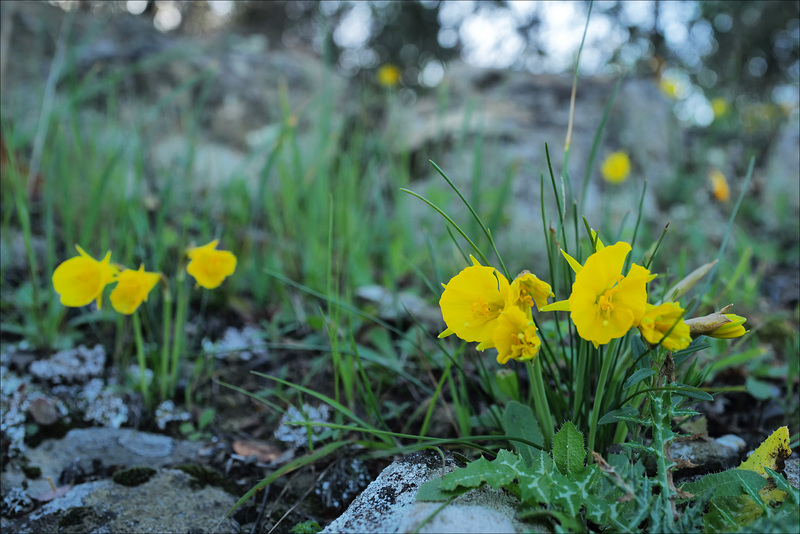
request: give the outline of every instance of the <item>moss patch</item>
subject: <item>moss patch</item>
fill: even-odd
[[[207,486],[214,486],[224,490],[233,495],[238,495],[240,492],[240,488],[214,468],[198,464],[187,463],[175,466],[175,469],[181,470],[192,477],[190,487],[198,489]]]
[[[134,467],[127,469],[115,472],[112,478],[115,483],[131,487],[140,485],[148,481],[152,476],[156,474],[156,470],[149,467]]]

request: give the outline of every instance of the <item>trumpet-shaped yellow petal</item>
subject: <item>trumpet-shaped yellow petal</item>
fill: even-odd
[[[143,263],[138,271],[128,270],[122,271],[117,277],[117,285],[111,293],[110,298],[112,305],[117,312],[128,315],[133,314],[143,301],[146,301],[149,293],[161,279],[160,273],[145,272]]]
[[[516,306],[508,306],[500,315],[492,336],[494,345],[498,351],[497,362],[504,365],[511,359],[522,361],[530,360],[535,358],[540,348],[541,342],[536,332],[536,327],[531,319]]]
[[[515,305],[525,312],[529,313],[533,304],[539,310],[547,304],[547,299],[554,296],[550,285],[540,279],[528,271],[524,271],[512,281],[508,294],[509,304]]]
[[[493,347],[492,332],[497,324],[498,317],[504,308],[509,286],[507,279],[494,268],[480,265],[472,256],[473,265],[464,269],[447,283],[439,302],[443,317],[448,328],[439,337],[453,333],[467,342],[478,341],[480,350]]]
[[[237,259],[235,255],[229,251],[215,250],[219,240],[215,240],[207,244],[199,247],[194,247],[187,250],[187,254],[191,260],[187,266],[187,272],[196,279],[197,284],[207,289],[213,289],[219,286],[226,277],[234,273],[237,263]]]
[[[102,304],[102,293],[104,288],[115,279],[118,270],[110,264],[111,251],[109,251],[101,261],[97,261],[85,252],[81,247],[75,245],[80,255],[69,259],[61,263],[54,271],[52,279],[55,290],[60,296],[60,301],[64,306],[73,307],[80,307],[88,305],[95,299],[99,310]]]
[[[691,341],[690,331],[689,327],[682,318],[683,310],[678,303],[669,302],[656,306],[647,303],[646,312],[639,324],[639,329],[642,335],[649,343],[654,345],[660,343],[667,349],[671,351],[680,350],[687,347]],[[664,336],[671,330],[669,334],[664,340]]]
[[[631,327],[636,326],[644,315],[646,304],[646,285],[650,271],[634,264],[626,277],[620,274],[626,257],[631,249],[629,244],[620,241],[614,245],[605,247],[588,258],[583,268],[576,276],[569,299],[572,320],[576,327],[580,336],[597,346],[607,343],[612,339],[624,336]]]

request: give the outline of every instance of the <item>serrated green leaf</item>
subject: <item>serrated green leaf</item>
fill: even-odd
[[[443,479],[441,476],[436,476],[435,478],[422,484],[419,489],[416,496],[416,501],[444,501],[453,496],[456,496],[464,493],[470,490],[470,488],[460,487],[450,491],[445,491],[441,489],[441,483]]]
[[[575,426],[571,421],[566,421],[553,439],[553,458],[557,467],[562,474],[576,474],[582,472],[584,468],[584,461],[586,457],[586,452],[584,445],[583,435]]]
[[[709,504],[708,511],[703,517],[704,529],[705,533],[730,532],[738,532],[761,516],[763,512],[746,494],[735,497],[723,497],[712,499]]]
[[[710,498],[742,495],[746,491],[744,485],[748,484],[755,488],[756,493],[766,485],[766,480],[755,472],[737,469],[731,469],[721,472],[708,474],[700,480],[695,482],[685,484],[681,486],[681,490],[692,494],[696,496],[701,496],[707,492],[712,491]]]
[[[624,382],[623,386],[623,390],[627,390],[634,385],[643,380],[651,376],[656,374],[656,371],[652,369],[640,369],[635,372]]]
[[[463,468],[454,471],[446,475],[441,483],[440,488],[445,491],[452,491],[459,487],[470,488],[480,487],[484,482],[496,489],[513,481],[516,477],[515,464],[520,461],[517,456],[505,450],[500,450],[496,460],[491,462],[482,457]]]
[[[506,406],[503,414],[502,423],[506,436],[522,438],[541,446],[544,440],[538,421],[534,415],[532,410],[529,406],[516,401],[510,401]],[[512,443],[517,451],[525,461],[527,465],[531,465],[533,458],[541,452],[541,451],[531,446],[521,442],[513,441]]]
[[[518,481],[523,501],[531,503],[548,504],[551,502],[551,488],[555,474],[559,477],[558,481],[560,482],[562,476],[557,470],[551,456],[545,452],[536,457],[530,467],[523,465],[518,469]]]

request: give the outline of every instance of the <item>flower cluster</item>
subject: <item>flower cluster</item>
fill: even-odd
[[[596,250],[583,265],[562,250],[563,255],[576,274],[569,299],[547,304],[548,298],[554,296],[549,285],[526,270],[511,282],[494,268],[480,265],[472,256],[473,265],[466,268],[444,285],[444,291],[439,302],[447,328],[438,337],[454,334],[465,341],[478,343],[477,349],[497,348],[498,362],[504,364],[510,359],[522,361],[535,358],[541,345],[532,314],[533,307],[540,311],[568,311],[580,337],[598,347],[625,335],[633,328],[637,328],[645,341],[652,345],[661,345],[670,352],[684,349],[699,335],[723,338],[739,337],[745,333],[743,317],[725,313],[728,308],[706,317],[684,320],[684,310],[678,302],[648,303],[647,284],[656,276],[644,267],[633,263],[627,273],[623,274],[624,263],[631,250],[630,244],[621,241],[607,247],[596,238]]]
[[[68,307],[81,307],[96,301],[99,310],[102,306],[103,291],[107,285],[117,283],[110,295],[111,304],[118,313],[132,315],[140,305],[147,300],[149,294],[159,281],[166,281],[161,273],[145,271],[143,263],[136,271],[110,262],[110,250],[101,261],[97,261],[76,244],[79,255],[63,262],[54,271],[52,279],[55,290],[60,296],[61,303]],[[218,240],[205,245],[188,249],[187,254],[191,260],[187,267],[187,272],[194,277],[198,285],[210,289],[218,287],[224,279],[235,271],[236,257],[229,251],[215,250]]]
[[[439,302],[447,329],[440,334],[439,338],[454,334],[467,342],[478,341],[478,349],[496,348],[498,352],[497,361],[504,365],[510,358],[520,361],[531,360],[536,357],[541,344],[532,315],[532,306],[540,309],[546,304],[549,297],[553,296],[550,285],[525,270],[510,283],[505,276],[492,267],[483,266],[471,255],[473,265],[464,269],[443,286],[444,291]]]

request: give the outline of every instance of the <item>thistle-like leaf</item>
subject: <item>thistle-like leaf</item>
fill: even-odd
[[[553,458],[557,467],[562,474],[577,474],[583,472],[586,455],[582,433],[576,428],[572,422],[566,421],[553,439]]]

